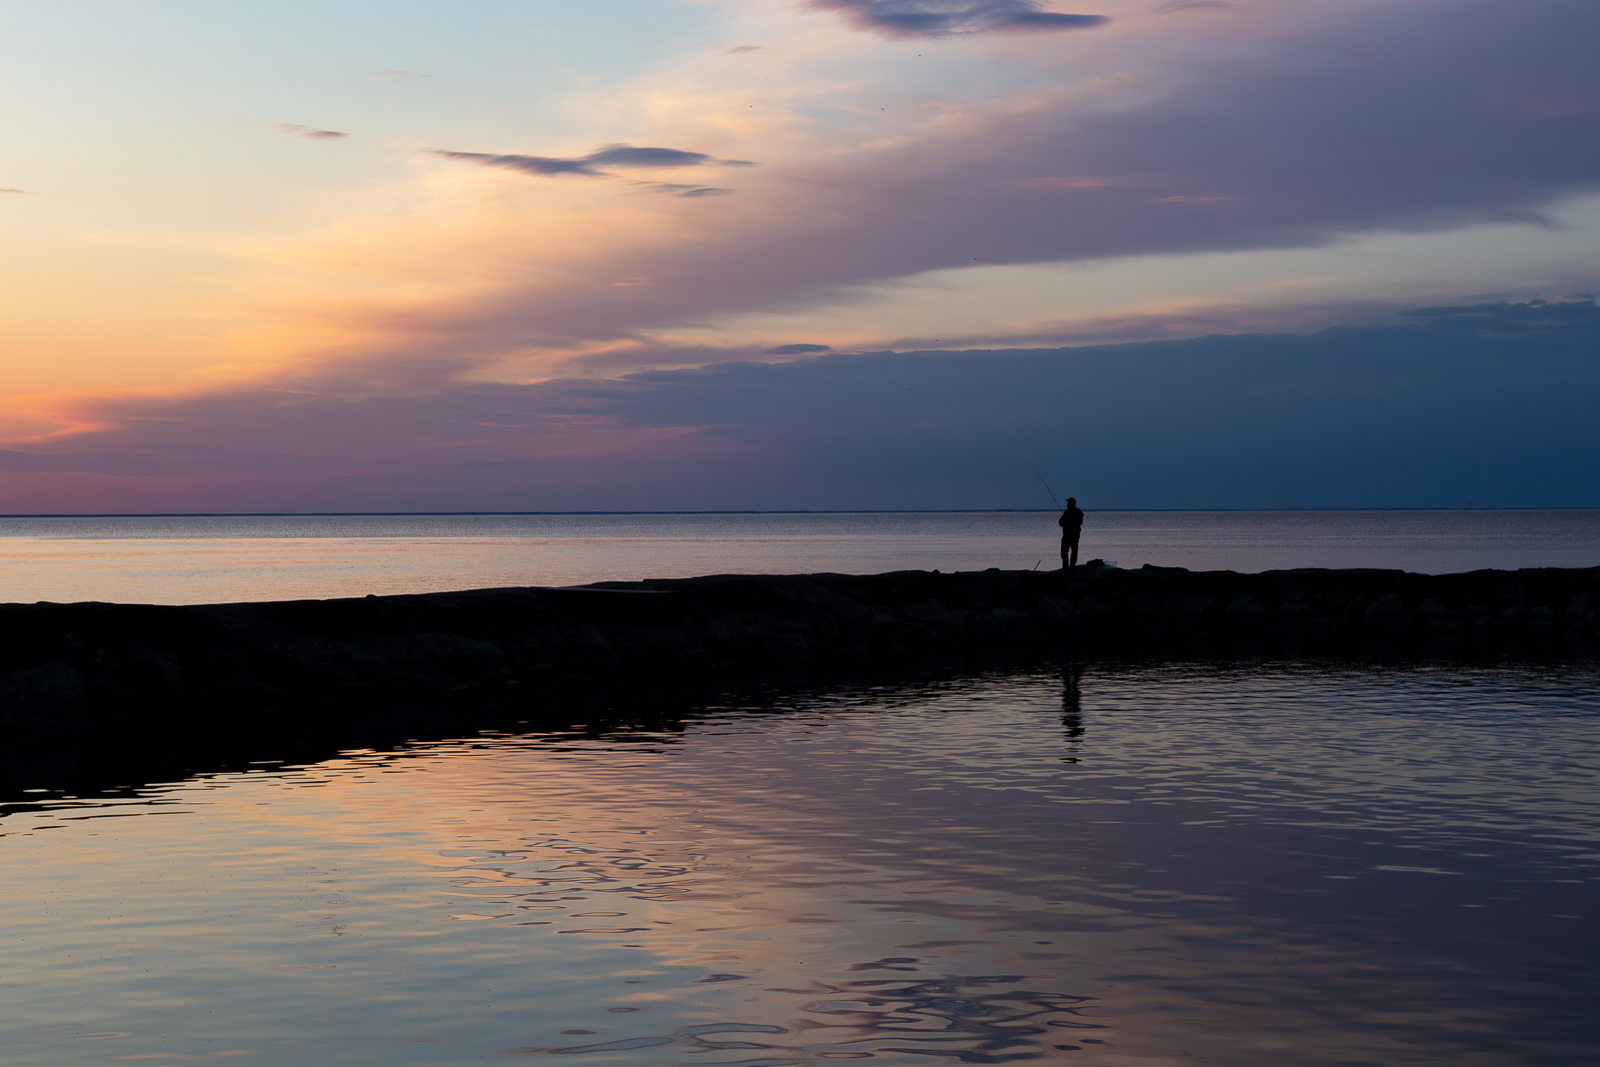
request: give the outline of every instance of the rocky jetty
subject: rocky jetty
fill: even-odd
[[[328,717],[400,715],[413,708],[451,705],[534,713],[581,690],[612,685],[650,686],[766,675],[829,677],[931,661],[958,666],[1020,656],[1047,658],[1232,656],[1595,659],[1600,568],[1491,571],[1432,576],[1385,570],[1293,570],[1248,574],[1147,567],[1141,570],[898,572],[878,575],[736,576],[601,584],[579,588],[514,588],[350,599],[174,607],[99,603],[0,605],[0,743],[26,737],[144,735],[165,730],[225,730],[236,724],[305,723]]]

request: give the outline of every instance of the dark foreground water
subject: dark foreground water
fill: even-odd
[[[1589,671],[1099,667],[808,697],[774,709],[708,708],[672,730],[483,736],[133,789],[113,798],[31,793],[0,817],[0,1065],[444,1065],[496,1061],[605,1065],[804,1064],[860,1059],[891,1065],[1022,1062],[1138,1067],[1177,1065],[1591,1065],[1600,1061],[1596,920],[1600,780],[1594,746],[1600,703]]]

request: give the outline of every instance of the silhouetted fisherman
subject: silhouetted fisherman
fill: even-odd
[[[1070,496],[1058,523],[1062,530],[1062,536],[1060,550],[1063,570],[1077,565],[1079,542],[1084,514],[1076,505],[1076,499]]]

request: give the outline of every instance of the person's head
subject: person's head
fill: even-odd
[[[1076,506],[1076,501],[1075,497],[1068,497],[1067,500],[1067,506]]]

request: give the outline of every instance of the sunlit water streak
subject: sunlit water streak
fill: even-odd
[[[1026,1062],[1122,1067],[1189,1064],[1588,1065],[1600,1060],[1594,1011],[1600,765],[1591,740],[1600,710],[1593,671],[1098,667],[795,698],[788,706],[708,708],[662,732],[573,731],[475,737],[133,789],[112,798],[27,794],[0,817],[0,1065],[183,1064],[216,1058],[264,1064],[429,1065],[571,1057],[593,1065],[802,1064],[861,1058],[887,1065]]]
[[[900,514],[309,516],[0,519],[0,601],[204,603],[350,596],[736,573],[877,573],[901,569],[1053,568],[1060,564],[1054,512]],[[1288,567],[1381,567],[1439,574],[1487,567],[1600,566],[1600,510],[1544,511],[1222,512],[1090,512],[1080,558],[1249,572]]]

